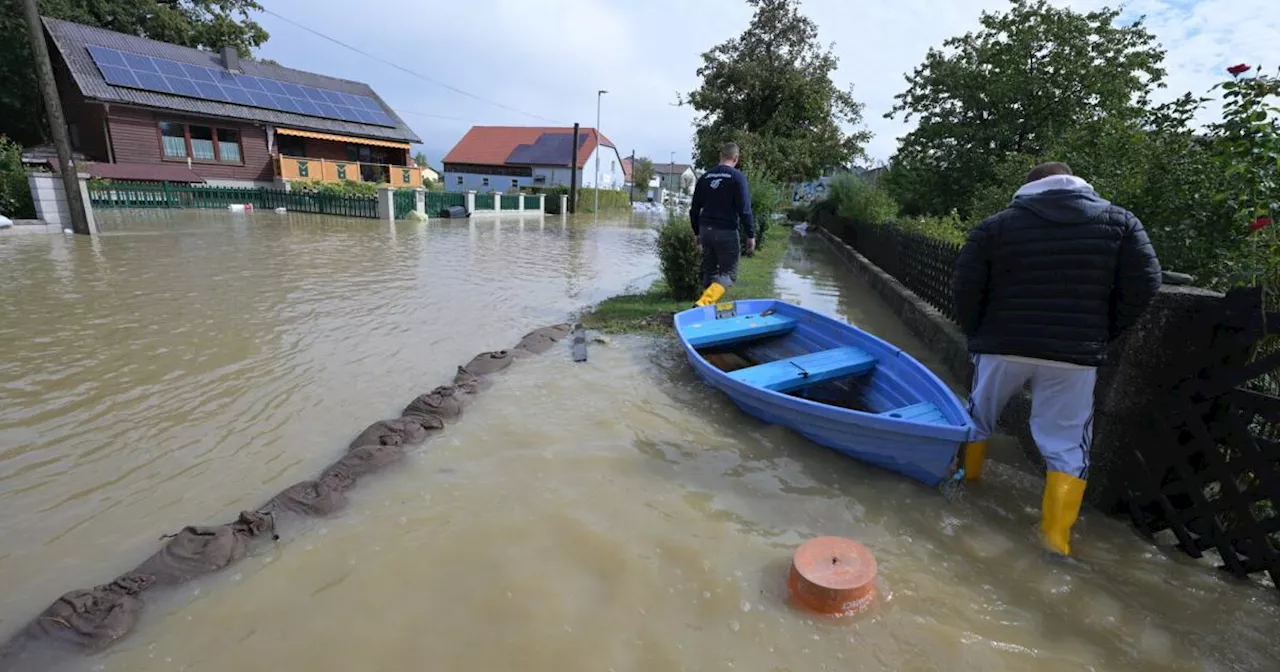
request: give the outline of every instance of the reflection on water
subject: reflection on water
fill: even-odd
[[[1038,508],[1038,482],[1006,467],[952,502],[903,478],[861,465],[747,417],[697,382],[672,343],[622,338],[592,348],[588,364],[572,364],[563,348],[514,366],[452,427],[397,468],[361,483],[344,513],[295,529],[220,575],[149,597],[142,625],[107,653],[66,664],[66,669],[144,670],[369,669],[679,670],[964,669],[1266,669],[1280,650],[1268,635],[1277,613],[1272,594],[1226,581],[1185,559],[1162,555],[1115,522],[1088,514],[1079,526],[1078,550],[1089,570],[1046,564],[1029,543]],[[148,221],[113,222],[98,240],[26,237],[0,241],[0,574],[0,632],[9,633],[63,591],[107,580],[150,554],[160,533],[227,518],[330,462],[355,432],[451,376],[454,365],[653,274],[652,233],[641,221],[563,222],[559,218],[390,225],[320,218],[161,213]],[[851,623],[825,623],[786,608],[782,580],[791,549],[816,533],[854,536],[875,550],[885,597],[875,612]],[[817,245],[801,243],[790,252],[779,277],[782,296],[851,320],[929,361],[881,304]]]

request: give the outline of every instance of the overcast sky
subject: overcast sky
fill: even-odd
[[[340,3],[329,0],[260,0],[264,7],[315,30],[473,96],[465,95],[362,56],[268,14],[258,16],[271,37],[259,54],[291,67],[367,82],[419,134],[429,161],[435,165],[471,125],[595,125],[597,89],[605,89],[600,127],[625,156],[633,150],[656,161],[690,161],[693,110],[676,106],[677,93],[695,90],[701,53],[746,29],[752,12],[742,0],[469,0],[465,2],[386,0]],[[922,61],[928,48],[977,27],[981,10],[1007,7],[1005,0],[803,0],[802,11],[818,23],[821,41],[834,44],[840,63],[834,79],[840,86],[854,85],[855,96],[866,105],[863,123],[875,134],[867,150],[874,161],[888,160],[908,125],[882,117],[904,86],[903,76]],[[1146,14],[1148,24],[1167,50],[1168,88],[1160,97],[1169,99],[1187,91],[1205,93],[1232,63],[1266,60],[1272,69],[1280,59],[1280,0],[1131,0],[1122,4],[1131,16]],[[1057,3],[1087,10],[1111,3],[1099,0],[1061,0]]]

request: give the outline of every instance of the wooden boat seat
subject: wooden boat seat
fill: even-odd
[[[846,346],[775,361],[738,370],[728,374],[731,378],[751,386],[785,393],[836,379],[868,373],[876,367],[876,359],[859,348]]]
[[[944,415],[934,404],[927,402],[921,402],[915,404],[883,412],[878,415],[922,423],[933,424],[948,424]]]
[[[716,347],[746,342],[770,336],[786,334],[795,328],[797,320],[776,314],[766,316],[746,315],[720,319],[712,319],[705,322],[691,325],[686,329],[686,341],[695,349]]]

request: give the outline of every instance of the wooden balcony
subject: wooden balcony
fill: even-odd
[[[274,162],[276,176],[288,181],[334,182],[350,181],[359,182],[367,182],[399,188],[416,188],[422,186],[422,169],[418,167],[402,166],[391,164],[377,164],[352,161],[337,161],[314,158],[283,156],[276,156]]]

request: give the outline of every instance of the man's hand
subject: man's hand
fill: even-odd
[[[747,242],[747,251],[754,251],[756,246],[756,242],[755,238],[750,238]]]

